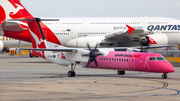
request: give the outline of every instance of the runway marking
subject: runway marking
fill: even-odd
[[[168,87],[168,83],[166,82],[165,82],[163,87],[161,88],[167,88]]]
[[[58,76],[46,77],[41,77],[42,79],[49,78],[63,78],[64,77],[63,74],[61,74]]]

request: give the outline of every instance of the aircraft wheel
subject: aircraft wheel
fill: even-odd
[[[30,54],[32,53],[29,53],[29,57],[32,58],[34,57]]]
[[[167,74],[163,74],[161,77],[161,78],[166,79],[167,78]]]
[[[69,71],[67,75],[69,76],[67,77],[75,77],[75,71]]]
[[[119,70],[117,71],[118,75],[124,75],[125,73],[125,71],[121,70]]]

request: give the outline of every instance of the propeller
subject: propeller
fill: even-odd
[[[145,52],[149,47],[149,39],[146,35],[146,37],[140,41],[141,51],[141,52]],[[143,50],[142,46],[143,48],[143,46],[147,46],[147,48]]]
[[[88,67],[90,63],[94,61],[96,65],[97,69],[98,68],[98,64],[96,60],[96,57],[99,56],[104,55],[101,53],[95,53],[100,51],[97,49],[98,43],[96,45],[94,49],[91,49],[89,45],[89,43],[87,43],[87,46],[90,52],[88,53],[90,54],[84,54],[81,56],[89,56],[88,62],[86,66],[84,67]]]

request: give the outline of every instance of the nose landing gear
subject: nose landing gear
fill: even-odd
[[[167,74],[168,73],[163,73],[165,74],[162,74],[161,78],[164,79],[166,79],[168,77]]]

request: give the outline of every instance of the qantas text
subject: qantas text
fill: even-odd
[[[147,28],[147,30],[151,31],[156,30],[180,30],[180,25],[159,25],[153,26],[155,25],[149,25]]]

